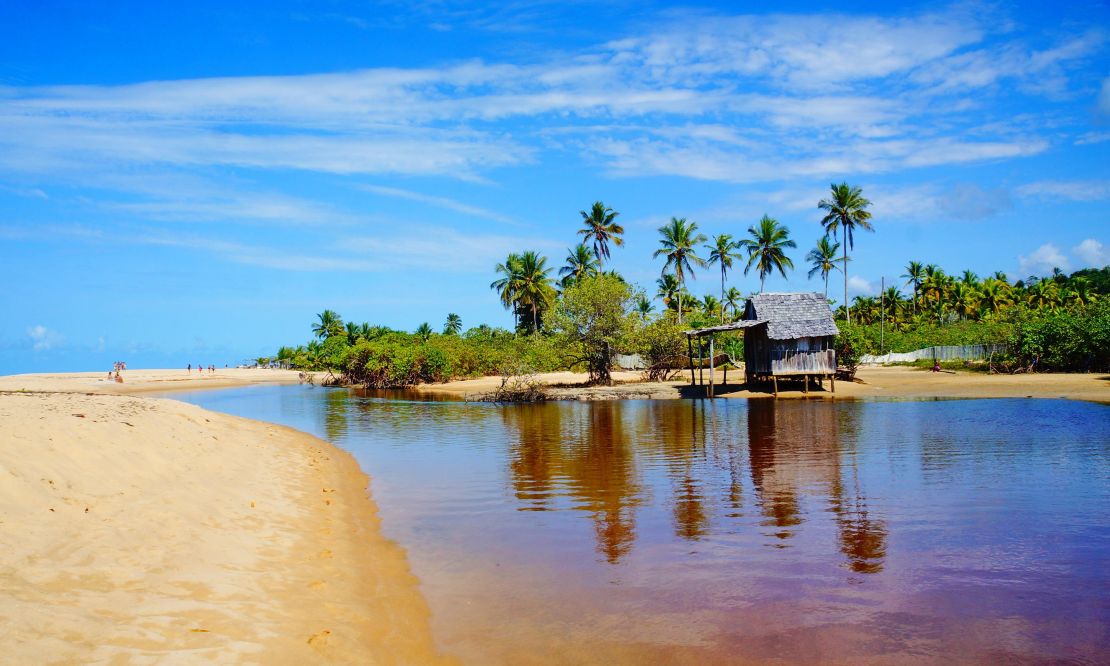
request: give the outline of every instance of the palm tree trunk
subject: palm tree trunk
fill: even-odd
[[[721,296],[720,311],[722,323],[724,321],[725,295],[725,268],[722,262],[721,273]]]
[[[761,274],[761,286],[760,293],[763,293],[764,291],[765,278],[765,274]]]
[[[679,281],[680,289],[678,295],[678,323],[681,324],[682,322],[682,290],[684,287],[683,281]]]
[[[535,303],[532,304],[533,316],[533,320],[534,328],[533,333],[538,333],[538,319],[537,308]]]
[[[824,295],[827,301],[828,295],[828,285],[829,271],[825,271],[824,278],[825,278],[824,283],[825,281]]]
[[[848,299],[848,277],[847,273],[848,263],[848,258],[847,229],[842,227],[843,247],[843,254],[844,294],[844,304],[846,316],[846,321],[849,325],[851,323],[850,314],[850,307]]]

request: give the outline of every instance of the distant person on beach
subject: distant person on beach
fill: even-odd
[[[937,373],[941,372],[941,366],[939,362],[939,360],[935,360],[932,368],[932,372]]]
[[[190,364],[187,364],[187,372],[189,372],[191,373],[192,366],[191,362]]]

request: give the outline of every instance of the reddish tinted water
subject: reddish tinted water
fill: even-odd
[[[501,406],[455,403],[421,403],[301,387],[266,387],[183,395],[207,407],[286,424],[326,437],[353,452],[370,475],[386,533],[404,546],[431,606],[437,641],[468,663],[982,663],[1110,663],[1110,408],[1085,403],[1027,400],[900,402],[761,401],[658,401]]]

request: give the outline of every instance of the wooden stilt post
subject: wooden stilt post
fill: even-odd
[[[689,366],[691,378],[691,386],[695,385],[695,379],[693,359],[692,337],[687,334],[688,348],[688,356]]]
[[[831,391],[834,395],[835,393],[835,374],[831,374],[830,376],[831,387]]]
[[[709,375],[708,396],[712,399],[714,391],[714,364],[715,360],[714,351],[715,351],[714,340],[712,336],[710,336],[709,343]]]
[[[808,395],[809,393],[809,375],[803,375],[804,381],[804,395]]]
[[[773,389],[773,393],[776,398],[778,397],[778,393],[777,376],[773,375],[772,374]]]
[[[698,337],[697,342],[697,383],[701,385],[705,386],[705,341]]]

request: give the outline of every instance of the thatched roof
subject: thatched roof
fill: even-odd
[[[819,293],[767,293],[753,295],[749,300],[745,309],[744,320],[766,322],[768,326],[768,338],[776,340],[784,340],[811,337],[833,336],[839,333],[833,319],[833,314],[825,297]]]
[[[700,337],[719,332],[724,332],[744,329],[767,323],[766,321],[756,320],[746,320],[742,319],[731,323],[687,331],[685,335],[693,337]]]
[[[840,333],[833,320],[833,314],[825,297],[818,293],[766,293],[754,295],[748,299],[743,319],[726,324],[687,331],[686,335],[690,337],[700,337],[714,333],[740,330],[766,324],[768,328],[768,338],[775,340],[785,340],[812,337],[834,336]]]

